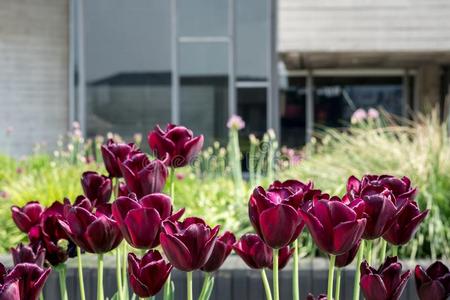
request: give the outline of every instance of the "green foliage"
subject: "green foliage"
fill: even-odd
[[[437,114],[400,126],[389,118],[361,123],[345,131],[334,129],[323,129],[311,143],[301,152],[302,160],[298,164],[299,152],[285,156],[282,151],[278,154],[278,145],[272,132],[267,133],[261,140],[251,137],[249,156],[240,156],[249,166],[249,181],[236,179],[239,145],[234,139],[232,151],[216,143],[204,150],[193,166],[177,170],[177,179],[175,187],[175,209],[186,207],[185,216],[202,216],[212,225],[220,224],[222,229],[234,231],[238,236],[252,230],[247,213],[248,198],[255,185],[268,186],[273,178],[282,180],[292,178],[304,181],[313,180],[316,187],[331,194],[344,195],[347,178],[351,175],[360,177],[365,174],[390,174],[409,177],[419,190],[418,199],[421,209],[429,208],[431,212],[412,242],[400,249],[402,256],[419,257],[450,257],[450,144],[447,127],[439,122]],[[82,171],[93,170],[105,173],[101,162],[86,164],[86,156],[100,157],[98,147],[104,139],[98,138],[93,141],[85,142],[77,136],[68,141],[66,146],[60,141],[58,150],[53,155],[34,154],[23,160],[16,160],[6,156],[0,156],[0,190],[2,194],[0,200],[0,251],[5,251],[25,238],[15,227],[11,219],[10,205],[22,205],[31,200],[38,200],[46,206],[56,200],[62,201],[65,196],[72,200],[81,193],[80,179]],[[306,231],[300,236],[301,256],[315,254],[315,247]],[[291,161],[290,155],[296,156]]]
[[[414,240],[404,247],[400,248],[402,255],[408,255],[412,257],[450,257],[450,143],[446,124],[441,124],[436,113],[426,118],[422,116],[415,121],[400,127],[387,117],[384,121],[379,121],[360,124],[344,132],[333,129],[326,129],[319,135],[319,139],[312,142],[306,150],[306,157],[299,166],[285,170],[281,176],[285,178],[296,178],[302,180],[313,180],[316,186],[331,194],[344,195],[346,180],[351,174],[360,177],[365,174],[390,174],[398,176],[408,176],[417,187],[419,191],[417,199],[422,210],[428,208],[432,210],[422,225]]]

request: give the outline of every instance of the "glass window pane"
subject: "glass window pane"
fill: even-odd
[[[268,1],[264,0],[246,0],[244,1],[236,1],[236,58],[237,64],[236,69],[237,79],[240,81],[259,81],[266,80],[269,60],[268,57],[269,25],[268,12]]]
[[[237,88],[238,111],[238,115],[242,117],[246,124],[245,129],[239,132],[243,135],[246,136],[251,133],[261,136],[267,129],[267,88]]]
[[[110,131],[118,133],[127,138],[138,132],[144,134],[157,123],[167,123],[170,119],[170,12],[169,1],[149,0],[98,0],[94,1],[85,1],[85,39],[87,98],[87,135],[104,134]]]
[[[179,52],[180,60],[180,123],[190,128],[195,132],[200,132],[204,134],[207,144],[215,140],[225,141],[226,137],[226,123],[228,116],[228,91],[227,48],[225,44],[205,44],[180,44]]]
[[[228,10],[229,0],[177,0],[178,28],[179,36],[224,36],[228,35],[227,29],[228,19]]]
[[[298,147],[305,144],[306,134],[306,100],[305,77],[288,77],[288,85],[286,89],[281,90],[280,95],[281,138],[281,144],[291,147]]]
[[[338,127],[348,125],[354,111],[359,108],[367,109],[371,107],[374,108],[381,108],[390,113],[401,115],[403,103],[402,98],[402,77],[320,77],[315,79],[315,101],[314,110],[315,124],[321,126],[327,126]]]

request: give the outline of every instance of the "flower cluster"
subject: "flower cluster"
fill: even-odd
[[[318,299],[339,299],[339,293],[333,297],[333,285],[334,267],[338,267],[336,274],[340,277],[340,269],[348,265],[357,257],[358,271],[356,285],[367,299],[399,299],[411,272],[401,272],[402,267],[396,255],[385,259],[387,242],[393,247],[404,245],[412,239],[420,224],[428,214],[428,210],[421,211],[414,199],[417,192],[407,177],[398,178],[390,175],[366,175],[359,179],[353,176],[348,179],[345,193],[342,197],[329,195],[314,187],[313,183],[296,180],[275,181],[265,189],[261,186],[255,187],[248,200],[248,216],[255,233],[246,233],[237,240],[232,232],[224,231],[221,235],[219,226],[210,226],[201,218],[191,216],[183,219],[184,208],[175,211],[173,188],[176,168],[187,166],[199,153],[203,145],[203,135],[196,136],[186,127],[170,124],[163,130],[158,126],[148,134],[148,143],[156,158],[152,159],[134,144],[117,143],[110,139],[100,148],[108,175],[103,175],[93,171],[82,173],[81,184],[84,194],[72,201],[56,202],[46,208],[34,200],[22,207],[12,206],[13,218],[18,228],[29,236],[30,245],[20,245],[11,251],[16,265],[11,271],[2,270],[0,299],[37,299],[50,269],[44,269],[45,262],[58,268],[70,257],[85,252],[99,254],[99,276],[102,276],[103,254],[115,250],[119,269],[129,278],[118,278],[118,299],[126,299],[128,279],[134,293],[141,298],[153,297],[165,286],[164,293],[171,293],[170,274],[173,268],[186,272],[188,280],[188,299],[192,299],[192,271],[199,270],[205,272],[205,284],[200,298],[206,300],[211,292],[214,274],[222,265],[233,250],[251,269],[260,269],[267,297],[272,298],[265,270],[273,270],[273,295],[275,300],[279,300],[278,271],[287,265],[291,257],[298,261],[299,237],[305,227],[318,248],[330,258],[330,275],[327,295],[320,295]],[[435,263],[425,271],[419,265],[415,272],[419,298],[424,299],[445,299],[449,291],[449,270],[441,263]],[[372,240],[376,240],[385,245],[381,258],[382,265],[377,269],[370,266]],[[236,117],[230,121],[229,127],[238,130],[244,126],[242,120]],[[298,273],[298,262],[293,269],[293,294],[298,296],[298,284],[294,281]],[[124,241],[133,248],[144,250],[142,257],[128,251]],[[98,299],[103,299],[102,277],[99,277]],[[170,177],[170,195],[164,194],[166,183]],[[365,242],[369,253],[362,262]],[[315,299],[312,294],[307,299]]]

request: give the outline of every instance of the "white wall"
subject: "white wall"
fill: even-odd
[[[279,51],[327,52],[332,51],[450,51],[450,1],[445,0],[308,0],[279,0]]]
[[[33,145],[39,142],[46,142],[50,147],[55,145],[58,135],[66,132],[68,123],[67,100],[68,12],[68,0],[0,0],[0,152],[5,152],[9,142],[10,152],[17,156],[31,152]],[[5,129],[9,126],[13,127],[14,131],[6,143]]]

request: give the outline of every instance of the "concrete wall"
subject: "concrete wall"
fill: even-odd
[[[279,50],[284,51],[422,51],[450,51],[450,1],[446,0],[342,0],[279,0]]]
[[[68,0],[0,0],[0,153],[10,151],[17,156],[31,152],[33,145],[39,142],[46,142],[50,147],[54,145],[58,135],[66,132],[68,121],[67,65],[68,57]],[[15,130],[8,139],[5,134],[5,129],[10,126]]]

